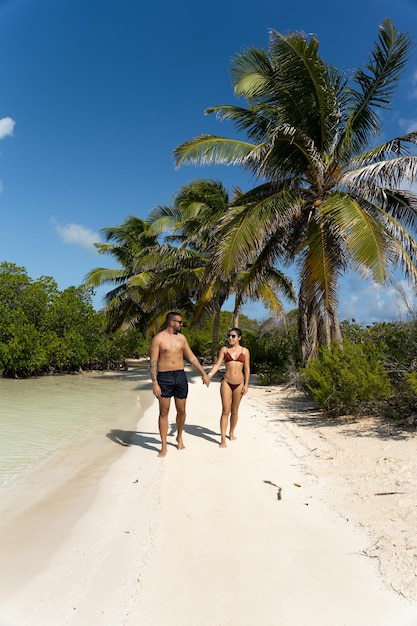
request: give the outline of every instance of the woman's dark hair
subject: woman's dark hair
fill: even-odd
[[[233,328],[232,328],[228,331],[229,333],[233,331],[237,334],[239,338],[242,338],[242,333],[240,329],[236,327],[235,327]]]

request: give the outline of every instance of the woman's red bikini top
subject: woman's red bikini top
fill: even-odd
[[[236,361],[242,362],[242,364],[245,360],[244,354],[243,353],[243,349],[242,351],[236,359],[234,359],[230,353],[226,350],[225,354],[224,359],[225,362]]]

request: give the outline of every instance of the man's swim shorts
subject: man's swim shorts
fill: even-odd
[[[185,371],[183,370],[175,370],[171,371],[157,372],[157,381],[161,389],[161,397],[168,398],[173,397],[181,399],[187,398],[188,392],[188,383]]]

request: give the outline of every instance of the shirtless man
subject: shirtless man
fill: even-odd
[[[150,371],[154,395],[159,401],[159,428],[162,444],[158,457],[165,457],[167,452],[168,417],[171,397],[174,398],[177,413],[176,417],[178,450],[185,448],[182,437],[186,416],[186,400],[188,393],[188,383],[184,368],[184,358],[203,375],[203,383],[209,386],[210,379],[191,349],[186,338],[181,334],[182,320],[181,313],[171,312],[166,315],[166,328],[153,337],[150,349]]]

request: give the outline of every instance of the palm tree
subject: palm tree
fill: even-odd
[[[413,235],[416,231],[417,195],[405,187],[416,178],[417,157],[412,152],[417,140],[417,132],[412,132],[375,146],[382,124],[379,111],[389,109],[397,82],[407,60],[411,42],[407,35],[398,32],[390,20],[386,19],[380,27],[378,36],[365,69],[356,69],[349,78],[320,58],[318,39],[299,33],[282,34],[271,30],[269,50],[250,48],[235,56],[232,66],[232,79],[235,95],[246,99],[247,107],[225,105],[209,108],[206,113],[215,113],[219,119],[232,121],[239,131],[246,131],[247,141],[208,135],[195,137],[176,148],[174,154],[177,166],[186,163],[205,165],[215,163],[240,165],[256,176],[260,184],[239,198],[227,216],[228,229],[224,231],[218,262],[225,272],[244,259],[264,255],[270,264],[277,260],[297,266],[299,278],[298,310],[299,346],[303,363],[316,354],[319,344],[342,338],[337,310],[339,278],[349,267],[381,284],[392,278],[392,270],[399,264],[406,276],[417,285],[417,246]]]
[[[238,188],[234,190],[233,198],[229,198],[229,194],[220,181],[209,179],[200,179],[182,187],[176,195],[172,206],[157,206],[149,215],[149,233],[155,235],[165,233],[166,241],[177,244],[179,272],[170,271],[171,284],[177,280],[177,289],[186,286],[195,299],[194,316],[193,322],[197,322],[204,314],[213,313],[212,358],[214,358],[217,350],[219,335],[220,311],[229,295],[235,294],[235,304],[232,325],[237,325],[239,310],[247,298],[260,299],[275,313],[282,313],[283,309],[281,302],[277,295],[277,291],[283,291],[287,297],[295,299],[292,281],[281,272],[258,261],[247,259],[238,266],[231,267],[227,273],[216,271],[213,264],[222,235],[221,226],[231,203],[243,194]],[[192,260],[200,259],[200,266],[194,265],[191,271],[188,261],[184,261],[184,253],[188,250],[194,254]]]
[[[288,300],[295,302],[296,298],[293,284],[291,279],[280,270],[274,267],[263,268],[259,262],[259,258],[247,262],[246,267],[237,272],[234,286],[235,298],[235,303],[232,318],[231,327],[239,327],[239,314],[243,305],[249,300],[257,301],[261,301],[266,305],[270,312],[279,317],[285,322],[284,308],[281,300],[277,294],[280,292],[284,294]]]
[[[90,271],[84,279],[85,286],[93,288],[104,285],[116,285],[104,296],[105,306],[104,310],[108,320],[108,328],[113,331],[130,326],[136,326],[144,331],[149,324],[151,307],[144,306],[151,285],[155,278],[152,264],[149,259],[149,251],[155,252],[155,248],[159,246],[156,237],[147,235],[147,222],[131,215],[120,226],[103,228],[101,232],[105,235],[106,243],[99,243],[95,244],[99,254],[106,254],[112,256],[121,267],[117,269],[96,268]]]

